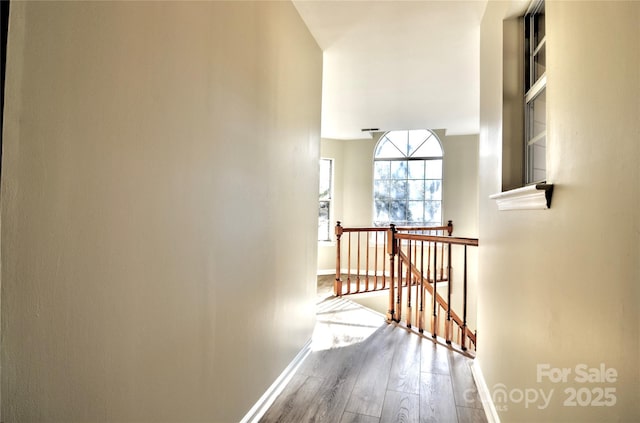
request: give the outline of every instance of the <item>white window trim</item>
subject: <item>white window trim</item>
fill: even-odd
[[[334,214],[334,196],[335,192],[334,189],[335,167],[335,159],[331,157],[320,157],[319,161],[320,160],[329,160],[331,164],[330,175],[330,196],[328,201],[329,203],[329,239],[317,241],[319,246],[331,246],[335,245],[335,233],[331,229],[331,220]]]
[[[547,184],[535,184],[492,195],[488,198],[495,200],[500,211],[513,210],[542,210],[550,208],[553,189],[553,185]]]
[[[525,97],[525,103],[529,103],[537,97],[544,88],[545,90],[547,80],[546,75],[546,71],[534,84],[527,93]]]
[[[529,146],[534,144],[547,134],[546,126],[544,131],[529,138],[528,123],[525,115],[524,136],[524,160],[523,177],[527,185],[523,187],[514,189],[496,194],[490,195],[489,198],[495,200],[499,211],[512,210],[542,210],[550,208],[553,191],[553,185],[545,183],[547,181],[529,181],[529,165],[528,154]],[[544,91],[546,91],[547,77],[545,71],[530,87],[524,94],[524,109],[526,115],[528,106]],[[525,66],[530,66],[531,57],[538,53],[542,48],[546,48],[546,33],[533,52],[527,57],[525,57]],[[541,4],[545,0],[533,0],[525,14],[526,17],[540,9]],[[534,72],[531,68],[529,72]],[[527,80],[524,85],[528,85]]]
[[[545,72],[537,78],[524,95],[524,113],[525,111],[524,124],[525,133],[524,140],[524,171],[523,175],[525,184],[545,184],[547,170],[546,168],[547,160],[544,161],[545,169],[545,177],[540,179],[534,179],[534,173],[530,147],[538,141],[546,136],[547,132],[546,123],[549,120],[545,118],[545,127],[543,131],[537,134],[531,134],[530,130],[533,125],[529,114],[530,108],[538,96],[546,91],[547,79]],[[533,61],[535,56],[542,48],[546,48],[546,32],[533,51],[529,52],[525,57],[525,68],[529,67],[529,78],[534,77]],[[525,19],[538,15],[545,0],[533,0],[525,14]],[[538,33],[532,26],[530,29],[531,33],[525,34],[525,39],[528,35],[532,39],[533,35]],[[525,86],[530,82],[525,81]]]
[[[441,219],[439,225],[442,225],[444,221],[443,215],[444,205],[444,180],[445,158],[444,146],[441,140],[434,130],[428,129],[427,131],[432,134],[425,139],[425,143],[432,135],[440,146],[441,155],[437,156],[419,156],[413,157],[407,156],[403,158],[399,157],[376,157],[376,151],[379,145],[387,134],[394,131],[387,131],[379,138],[374,147],[373,158],[373,166],[375,167],[376,161],[409,161],[414,160],[419,161],[440,160],[442,168],[440,178],[435,180],[440,180],[442,194],[442,198],[439,200],[434,200],[440,202]],[[375,220],[376,213],[375,206],[375,168],[374,170],[373,181],[374,185],[372,195],[372,224],[375,228],[378,224]],[[382,223],[382,227],[387,226],[392,222]],[[399,132],[410,131],[412,130],[397,130]],[[401,154],[405,154],[402,151],[398,150]],[[426,175],[424,180],[427,180]]]

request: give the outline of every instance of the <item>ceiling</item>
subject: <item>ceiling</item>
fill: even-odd
[[[377,128],[382,131],[397,129],[446,129],[448,134],[470,134],[479,132],[479,45],[480,23],[487,0],[467,1],[455,0],[385,1],[294,0],[295,6],[324,53],[322,123],[322,137],[340,139],[368,138],[370,133],[363,128]]]

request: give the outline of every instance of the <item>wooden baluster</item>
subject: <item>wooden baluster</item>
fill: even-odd
[[[343,232],[343,228],[341,226],[341,222],[338,220],[335,228],[336,242],[336,277],[334,283],[334,296],[342,296],[341,266],[341,237]]]
[[[351,294],[351,246],[352,242],[351,237],[352,232],[348,232],[348,249],[347,256],[348,254],[347,261],[348,259],[347,272],[347,294]]]
[[[448,280],[447,285],[448,289],[447,296],[447,318],[445,324],[445,335],[447,344],[451,344],[452,338],[452,332],[451,307],[451,293],[452,289],[451,270],[451,245],[450,242],[447,246],[447,278]]]
[[[435,338],[437,337],[438,314],[437,303],[437,243],[434,242],[434,253],[433,257],[434,259],[433,263],[434,267],[434,273],[432,299],[432,315],[431,319],[432,337]]]
[[[439,270],[439,274],[437,280],[442,281],[443,281],[444,271],[443,273],[444,263],[444,244],[441,244],[441,252],[442,254],[440,256],[440,265],[438,269]]]
[[[383,247],[383,253],[382,274],[382,289],[386,289],[386,261],[385,256],[388,251],[387,246],[388,246],[387,242],[388,243],[389,232],[388,230],[385,234],[386,240],[385,238],[385,243]]]
[[[419,333],[423,333],[424,329],[424,298],[425,294],[424,281],[424,241],[421,241],[421,252],[420,254],[421,258],[419,288],[420,289],[419,310],[418,323]]]
[[[442,304],[438,303],[439,307],[438,308],[438,333],[442,334],[442,336],[446,336],[445,332],[446,320],[447,319],[440,319],[440,318],[444,313],[445,312],[444,308]]]
[[[412,286],[415,290],[414,311],[414,321],[416,326],[419,326],[419,311],[420,291],[420,287],[419,282],[417,276],[411,270],[412,280]],[[414,256],[414,260],[416,260],[415,267],[417,270],[418,262],[417,264],[418,254],[417,249]]]
[[[370,232],[366,231],[366,246],[365,244],[366,252],[366,263],[365,267],[366,271],[365,282],[365,291],[369,293],[369,252],[370,248],[369,244],[370,238]]]
[[[427,267],[427,283],[429,283],[430,274],[431,270],[431,246],[433,244],[429,241],[427,241],[428,247]]]
[[[406,319],[408,328],[411,328],[412,316],[412,308],[411,301],[412,293],[411,274],[412,252],[412,245],[411,240],[408,240],[408,245],[407,256],[408,260],[406,277],[407,281],[407,317]]]
[[[464,259],[463,282],[463,309],[462,342],[461,347],[463,351],[467,350],[466,343],[467,345],[467,245],[464,245]]]
[[[432,246],[432,242],[428,241],[427,242],[428,247],[427,256],[427,264],[426,283],[429,284],[431,283],[430,277],[431,279],[431,264],[432,262],[431,258]],[[431,301],[430,304],[430,310],[433,304],[433,301]],[[433,295],[433,291],[432,289],[431,295]],[[426,321],[426,316],[425,319]]]
[[[414,319],[415,325],[419,326],[419,310],[420,286],[418,282],[418,278],[414,275],[412,270],[412,289],[415,289],[415,297],[414,304],[415,302],[414,311]]]
[[[397,270],[397,290],[396,294],[397,298],[396,305],[397,320],[399,323],[402,318],[402,304],[403,282],[402,272],[403,270],[403,261],[400,256],[401,248],[401,240],[397,240],[397,244],[396,247],[398,251]]]
[[[418,243],[417,241],[413,243],[413,259],[417,261],[418,259]],[[412,284],[414,280],[415,279],[411,279]],[[416,280],[417,282],[417,279]]]
[[[375,234],[375,243],[374,270],[374,290],[378,290],[378,274],[377,276],[378,270],[378,253],[379,255],[378,248],[378,231],[376,231]]]
[[[420,318],[419,308],[420,300],[420,287],[421,285],[418,279],[417,275],[414,274],[412,269],[412,283],[415,287],[415,305],[416,303],[415,310],[415,323],[419,328],[420,324],[419,318]],[[414,253],[415,269],[418,269],[418,243],[416,240],[414,247]]]
[[[356,293],[360,293],[360,269],[361,259],[360,261],[361,255],[361,243],[360,236],[361,232],[359,230],[357,233],[357,267],[356,272],[357,270],[356,281]]]

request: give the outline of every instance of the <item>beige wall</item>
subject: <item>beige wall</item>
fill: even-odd
[[[113,3],[63,2],[14,2],[11,9],[9,40],[2,187],[2,408],[4,421],[239,421],[312,335],[315,285],[317,201],[322,54],[293,7],[289,2]]]
[[[443,177],[443,224],[448,220],[452,220],[454,224],[454,234],[463,237],[477,237],[478,231],[478,135],[469,135],[447,136],[441,131],[436,131],[443,145],[444,152]]]
[[[499,211],[488,195],[500,192],[502,145],[502,20],[509,4],[489,1],[481,29],[481,106],[479,219],[479,345],[478,360],[489,388],[495,392],[496,384],[504,384],[507,391],[533,389],[555,390],[548,407],[541,410],[534,404],[501,403],[508,408],[499,412],[503,422],[574,422],[637,421],[640,417],[639,323],[640,247],[640,120],[640,50],[640,2],[578,2],[548,1],[547,6],[547,44],[548,182],[555,184],[552,208],[545,211]],[[611,407],[563,406],[569,395],[564,389],[586,389],[590,393],[595,388],[615,387],[616,405]],[[597,368],[601,363],[619,373],[616,383],[575,383],[575,366],[581,364]],[[572,369],[566,383],[537,382],[537,365],[546,363],[552,367]]]

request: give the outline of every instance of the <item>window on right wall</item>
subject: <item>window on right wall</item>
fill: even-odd
[[[506,19],[503,23],[503,133],[502,166],[502,192],[489,196],[497,202],[498,210],[533,210],[550,208],[554,184],[548,184],[549,176],[547,172],[546,59],[545,0],[532,0],[524,16],[516,19]]]
[[[546,45],[545,22],[545,9],[544,0],[534,0],[524,17],[525,44],[524,48],[525,58],[524,71],[525,75],[524,112],[524,151],[525,155],[524,168],[525,184],[540,183],[546,181]]]

